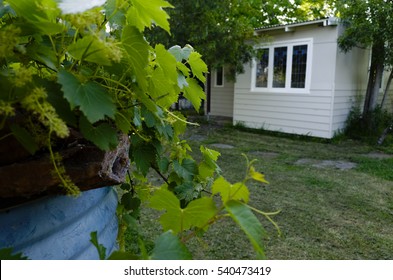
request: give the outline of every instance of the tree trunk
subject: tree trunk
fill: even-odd
[[[386,86],[384,92],[383,98],[381,104],[381,108],[383,108],[385,102],[389,91],[390,89],[391,83],[393,79],[393,69],[390,73]]]
[[[373,45],[372,49],[371,64],[370,68],[367,88],[364,106],[363,111],[363,117],[365,121],[368,121],[370,113],[373,112],[377,105],[377,101],[384,68],[384,56],[385,48],[383,42],[378,42]]]

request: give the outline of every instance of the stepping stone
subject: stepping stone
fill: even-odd
[[[226,144],[216,143],[209,145],[216,148],[227,149],[233,149],[234,147],[234,146]]]
[[[294,165],[309,165],[318,168],[334,168],[342,170],[349,170],[354,168],[358,165],[357,164],[352,162],[346,161],[323,160],[318,160],[312,159],[303,158],[305,159],[300,159],[294,163],[296,164]]]
[[[393,155],[389,154],[381,153],[383,152],[373,152],[363,155],[369,158],[378,159],[388,159],[393,158]]]

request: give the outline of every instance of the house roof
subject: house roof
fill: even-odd
[[[339,19],[335,17],[327,17],[325,18],[307,21],[295,22],[297,23],[283,24],[271,25],[263,27],[257,28],[256,27],[255,32],[261,32],[275,30],[283,29],[286,31],[293,31],[294,28],[301,26],[317,24],[320,24],[324,26],[334,26],[338,24]]]

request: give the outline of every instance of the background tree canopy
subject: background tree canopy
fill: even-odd
[[[171,0],[174,8],[166,10],[170,16],[171,35],[159,29],[150,30],[147,34],[148,40],[153,44],[160,42],[167,46],[178,44],[182,45],[190,44],[203,55],[203,59],[211,69],[225,65],[229,66],[232,79],[238,73],[242,72],[244,63],[248,62],[255,54],[251,42],[256,39],[254,29],[268,25],[300,21],[323,17],[329,12],[331,1],[323,1],[281,0],[271,1],[249,0],[245,1],[239,0],[224,0],[220,1],[200,0],[193,1]]]

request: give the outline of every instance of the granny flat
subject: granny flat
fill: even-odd
[[[245,73],[237,75],[236,82],[228,82],[225,78],[225,68],[213,71],[209,103],[210,115],[232,117],[234,124],[240,123],[248,127],[325,138],[332,138],[336,132],[343,128],[348,115],[358,96],[366,91],[370,51],[365,49],[356,48],[347,53],[340,51],[337,41],[344,28],[336,18],[327,18],[317,20],[285,25],[272,26],[256,30],[262,37],[261,42],[255,45],[259,53],[258,59],[249,64],[245,65]]]

